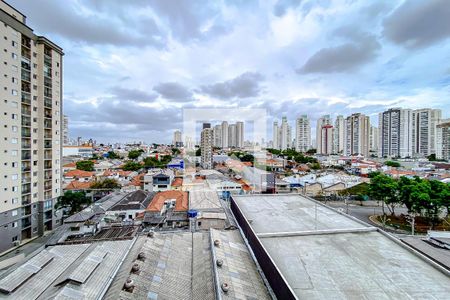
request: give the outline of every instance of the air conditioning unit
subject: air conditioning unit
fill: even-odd
[[[14,241],[13,244],[14,247],[20,246],[20,241]]]

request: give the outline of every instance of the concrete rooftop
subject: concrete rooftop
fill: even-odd
[[[232,196],[238,208],[247,221],[294,295],[300,299],[448,299],[450,292],[450,278],[448,273],[387,234],[377,229],[300,195],[248,195],[246,196]],[[314,218],[317,206],[317,224]]]

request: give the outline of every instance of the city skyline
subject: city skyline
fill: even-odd
[[[150,6],[142,1],[130,3],[95,1],[61,2],[13,0],[7,2],[27,15],[30,26],[40,34],[48,36],[64,49],[66,54],[65,95],[65,114],[69,116],[71,136],[82,136],[104,142],[143,140],[149,142],[170,143],[173,130],[181,127],[181,108],[247,107],[268,108],[268,129],[274,120],[284,115],[291,121],[304,114],[310,115],[311,125],[322,115],[329,114],[333,117],[360,112],[370,117],[372,125],[377,126],[378,113],[393,107],[416,109],[426,107],[441,109],[443,117],[449,114],[448,102],[449,97],[448,86],[450,80],[448,30],[448,7],[444,1],[411,2],[391,1],[372,3],[352,3],[297,1],[248,2],[239,4],[215,3],[200,6],[195,2],[185,2],[181,10],[174,10],[172,1],[157,2]],[[424,30],[414,20],[419,16],[428,29]],[[355,23],[360,28],[371,28],[364,31],[355,29]],[[51,13],[55,18],[47,18],[46,13]]]

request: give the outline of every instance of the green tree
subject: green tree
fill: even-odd
[[[396,214],[395,213],[395,207],[399,202],[398,189],[398,185],[397,181],[390,177],[383,174],[379,174],[371,179],[369,190],[369,195],[373,198],[378,200],[382,200],[388,207],[392,215]],[[383,214],[385,214],[384,209],[383,205]]]
[[[384,163],[386,166],[395,167],[400,167],[401,165],[400,163],[393,161],[387,161]]]
[[[150,168],[162,168],[166,167],[168,163],[172,160],[172,156],[168,155],[167,155],[160,157],[159,161],[156,157],[148,157],[144,159],[144,163],[145,167]]]
[[[141,149],[137,149],[139,150],[133,150],[129,151],[128,156],[129,159],[137,159],[144,151]]]
[[[72,214],[76,213],[80,211],[85,207],[91,204],[91,199],[85,195],[85,192],[81,191],[76,192],[72,191],[66,191],[63,196],[60,196],[57,201],[55,205],[56,210],[57,209],[62,208],[69,208],[71,213]]]
[[[180,154],[181,152],[179,149],[174,147],[174,148],[171,149],[173,157],[174,156],[176,156]]]
[[[89,171],[94,171],[94,162],[90,160],[82,160],[84,161],[80,161],[76,162],[76,167],[78,170]]]
[[[110,159],[120,159],[121,157],[113,151],[111,151],[107,152],[108,156],[106,156]]]
[[[198,148],[195,153],[195,156],[201,156],[201,148]]]
[[[91,184],[90,188],[95,189],[117,189],[121,187],[121,186],[116,179],[106,178],[105,179],[98,181],[97,181],[92,184]]]
[[[254,157],[252,154],[244,154],[241,158],[240,156],[240,160],[243,162],[253,162],[255,158]]]
[[[123,170],[128,171],[136,171],[142,168],[143,167],[140,163],[132,161],[127,161],[122,167]]]

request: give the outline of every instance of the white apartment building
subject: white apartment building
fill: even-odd
[[[213,148],[212,150],[213,144],[213,130],[210,128],[206,128],[202,130],[201,135],[201,145],[200,143],[201,151],[201,165],[203,169],[213,169]]]
[[[176,147],[181,147],[183,145],[182,142],[182,135],[181,131],[177,130],[175,130],[173,135],[173,139],[172,144]]]
[[[362,155],[368,158],[369,152],[369,144],[370,126],[370,122],[369,118],[363,114],[359,113],[355,113],[345,119],[345,134],[344,155],[350,156],[353,155]]]
[[[282,117],[282,122],[280,128],[280,149],[283,150],[284,150],[291,147],[292,139],[291,141],[290,127],[287,120],[287,117],[283,116],[285,117]]]
[[[229,147],[228,138],[228,132],[229,128],[228,123],[227,121],[223,121],[221,127],[222,125],[222,148],[227,148]]]
[[[273,143],[272,147],[275,149],[280,149],[280,141],[279,134],[280,132],[279,128],[278,123],[276,120],[273,124]]]
[[[220,125],[215,125],[213,128],[213,143],[214,147],[222,147],[222,126]]]
[[[0,253],[26,240],[38,236],[60,224],[61,214],[54,211],[56,200],[61,194],[61,176],[62,116],[62,61],[63,53],[61,48],[43,36],[37,36],[26,24],[26,17],[7,3],[0,1],[0,39],[2,71],[0,92],[1,98],[0,104],[1,116],[0,137],[2,141],[0,145],[0,212],[2,216],[0,223]]]
[[[408,157],[412,157],[413,153],[412,154],[413,147],[412,142],[413,122],[413,112],[409,109],[393,108],[379,114],[379,146],[378,157],[399,157],[403,158]]]
[[[417,157],[425,157],[436,153],[436,131],[437,125],[441,119],[442,111],[439,109],[433,109],[425,108],[412,111],[412,135],[413,155]]]
[[[236,122],[236,147],[241,148],[243,148],[244,144],[244,123],[239,121],[240,122]]]
[[[378,127],[372,126],[370,126],[369,145],[369,152],[371,152],[374,154],[378,154],[379,142],[379,131]]]
[[[317,149],[317,153],[321,154],[328,155],[333,153],[333,130],[334,130],[332,125],[323,125],[321,129],[321,139],[320,148]]]
[[[436,147],[436,158],[439,159],[443,159],[449,161],[450,161],[450,119],[445,119],[440,121],[437,126],[436,139],[437,140]]]
[[[70,141],[69,132],[69,119],[67,115],[63,115],[62,131],[63,139],[63,145],[69,145]]]
[[[321,146],[322,140],[322,127],[326,125],[332,125],[331,119],[330,115],[324,115],[317,120],[316,131],[316,148],[318,153],[319,153],[319,149],[322,149],[322,144]]]
[[[236,125],[234,124],[230,124],[228,128],[228,147],[234,147],[238,146],[236,144]]]
[[[310,121],[307,115],[303,115],[296,119],[296,126],[295,149],[300,152],[305,152],[309,150],[311,145],[311,130]]]
[[[334,153],[343,153],[344,147],[344,137],[345,129],[344,122],[344,118],[341,114],[336,117],[334,128]]]

